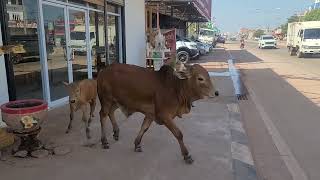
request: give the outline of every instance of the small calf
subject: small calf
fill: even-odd
[[[68,84],[70,83],[63,82],[66,86],[68,90],[69,94],[70,116],[70,120],[66,133],[70,133],[69,132],[72,128],[72,123],[74,115],[74,113],[80,109],[81,109],[82,113],[83,113],[82,118],[83,122],[85,122],[86,128],[86,135],[89,140],[91,138],[90,134],[90,130],[89,127],[92,120],[92,119],[96,104],[97,92],[97,84],[96,80],[95,80],[86,79],[81,81]],[[90,113],[89,118],[87,112],[87,107],[86,109],[88,102],[90,105]]]

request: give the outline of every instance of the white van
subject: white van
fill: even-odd
[[[215,31],[211,29],[200,28],[198,38],[198,40],[204,43],[208,44],[212,44],[214,46],[216,45],[217,39],[217,35]]]

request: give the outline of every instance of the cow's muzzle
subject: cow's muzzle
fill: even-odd
[[[212,91],[208,97],[210,98],[214,98],[218,96],[219,96],[219,91]]]
[[[215,91],[215,96],[219,96],[219,91]]]

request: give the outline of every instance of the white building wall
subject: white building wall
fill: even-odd
[[[9,101],[8,91],[6,75],[6,72],[4,60],[4,55],[0,56],[0,105]],[[1,22],[0,25],[0,46],[4,45],[3,44],[2,39],[1,26]],[[4,126],[5,125],[2,120],[1,111],[0,112],[0,128]]]
[[[145,16],[145,0],[125,0],[125,22],[126,54],[126,63],[128,64],[132,64],[144,67],[146,66],[146,62],[145,58],[146,56],[146,49]]]

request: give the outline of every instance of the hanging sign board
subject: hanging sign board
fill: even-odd
[[[176,58],[176,29],[172,29],[162,34],[165,36],[166,44],[167,49],[170,49],[170,52],[165,53],[166,55],[166,61],[165,59],[164,64],[169,65],[175,66]]]

